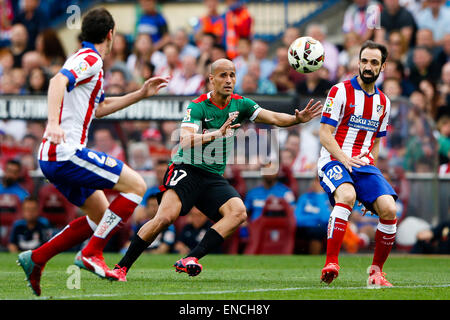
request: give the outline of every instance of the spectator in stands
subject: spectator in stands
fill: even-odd
[[[383,92],[388,96],[390,100],[394,100],[401,97],[402,92],[401,85],[399,80],[395,78],[385,78],[383,82]]]
[[[12,4],[11,0],[4,0],[0,2],[0,47],[4,47],[9,45],[10,39],[10,31],[12,23],[14,17],[14,13]]]
[[[237,92],[241,91],[241,93],[246,95],[249,94],[256,94],[258,90],[258,78],[255,74],[251,73],[246,73],[248,74],[245,74],[242,80],[242,86],[241,90],[237,90]]]
[[[205,78],[208,78],[209,71],[207,67],[208,67],[211,62],[212,50],[215,43],[215,36],[210,33],[206,33],[201,35],[200,39],[198,42],[198,47],[200,51],[200,55],[198,60],[197,63],[197,72],[205,76]]]
[[[143,33],[149,35],[151,38],[153,45],[155,51],[161,50],[166,44],[170,42],[170,36],[166,20],[161,13],[158,12],[157,7],[157,0],[139,0],[140,5],[142,9],[142,15],[138,20],[136,29],[138,34]]]
[[[123,149],[114,139],[110,130],[106,128],[98,128],[94,133],[94,144],[92,148],[97,151],[103,152],[107,154],[120,160],[125,162],[126,160],[125,154]]]
[[[411,251],[411,253],[422,254],[450,254],[450,238],[449,234],[450,228],[450,221],[443,221],[433,228],[419,232],[417,235],[417,241]]]
[[[48,241],[51,235],[51,230],[49,221],[45,218],[39,216],[39,204],[37,198],[27,197],[22,204],[22,213],[23,219],[17,220],[12,227],[8,247],[9,252],[16,253],[20,251],[32,250],[38,247],[47,241]]]
[[[261,94],[267,94],[269,95],[278,93],[275,85],[269,79],[262,76],[262,72],[260,63],[257,61],[251,61],[248,65],[247,72],[257,79],[257,88],[256,93]],[[243,87],[245,84],[245,77],[242,85]]]
[[[339,64],[337,72],[337,77],[340,78],[345,72],[345,67],[354,56],[359,56],[359,51],[361,42],[359,34],[355,32],[349,32],[344,35],[344,39],[343,48],[339,53],[338,60]]]
[[[109,72],[107,80],[105,87],[106,87],[106,92],[111,93],[109,89],[111,87],[120,87],[122,92],[127,92],[129,82],[128,84],[127,78],[125,73],[122,69],[114,67]]]
[[[413,55],[413,65],[409,73],[409,79],[416,89],[417,89],[421,80],[428,79],[434,81],[438,81],[440,74],[440,67],[433,61],[433,57],[431,52],[425,47],[415,47]]]
[[[296,245],[295,253],[319,254],[323,252],[323,245],[327,235],[327,230],[328,220],[331,212],[331,208],[329,205],[328,197],[321,187],[318,179],[316,175],[311,182],[308,191],[300,196],[296,204],[294,213],[297,221],[296,239],[296,243],[306,242],[306,250]]]
[[[425,79],[420,81],[419,85],[419,89],[425,94],[426,100],[426,107],[427,105],[426,111],[428,115],[435,119],[436,119],[438,113],[438,109],[445,103],[438,91],[435,82]]]
[[[318,145],[318,139],[306,131],[290,131],[282,148],[290,150],[295,154],[295,159],[292,165],[292,169],[294,173],[310,172],[315,169],[318,156],[318,147],[314,145]],[[302,143],[310,145],[308,147],[302,147],[301,145]],[[306,148],[307,152],[303,152]]]
[[[401,32],[397,31],[393,31],[389,34],[388,39],[389,60],[390,59],[399,61],[405,65],[407,61],[407,54],[409,45],[406,41],[404,37]]]
[[[167,159],[171,155],[171,151],[165,147],[162,135],[160,131],[155,128],[150,128],[143,131],[142,135],[142,139],[147,145],[154,163],[159,161],[161,159]]]
[[[10,48],[1,48],[0,51],[0,78],[2,74],[7,72],[13,68],[14,62],[14,58]]]
[[[269,44],[265,41],[257,39],[252,41],[251,53],[250,55],[252,61],[256,61],[260,66],[260,78],[265,79],[269,79],[275,67],[274,61],[268,58],[269,48]]]
[[[28,51],[23,55],[22,60],[22,68],[25,73],[25,75],[29,75],[32,69],[36,68],[41,67],[45,64],[44,63],[42,56],[36,51]],[[54,75],[55,70],[51,68],[47,68],[47,69],[51,75]],[[55,65],[57,66],[57,70],[59,71],[62,66]]]
[[[36,51],[42,55],[43,64],[46,68],[54,65],[62,66],[67,59],[64,47],[63,46],[56,31],[52,29],[46,29],[39,33],[36,39]]]
[[[411,68],[412,64],[414,49],[416,47],[425,47],[429,49],[433,56],[433,60],[438,60],[438,56],[441,51],[441,47],[435,45],[433,38],[432,31],[429,29],[419,29],[416,33],[415,42],[416,40],[416,46],[408,50],[407,54],[406,61],[402,61],[403,64],[409,68]]]
[[[211,34],[215,36],[215,40],[218,43],[224,43],[225,25],[225,20],[224,15],[219,14],[218,8],[219,4],[219,0],[204,0],[204,4],[207,10],[206,15],[200,17],[198,23],[195,25],[194,30],[195,35],[194,35],[196,43],[201,42],[201,39],[204,34]]]
[[[129,164],[131,168],[137,171],[148,171],[153,169],[153,164],[150,155],[148,147],[144,142],[131,142],[128,147],[128,154]]]
[[[238,56],[232,60],[235,65],[236,71],[236,82],[238,83],[242,83],[242,79],[243,77],[247,72],[248,65],[250,61],[250,57],[252,45],[252,41],[250,39],[246,38],[240,38],[238,44]]]
[[[23,202],[25,198],[29,196],[29,193],[21,186],[19,182],[21,178],[21,172],[22,168],[21,163],[17,160],[10,159],[6,163],[3,174],[2,181],[0,185],[0,194],[14,194]]]
[[[11,43],[10,47],[13,55],[14,61],[13,67],[22,67],[22,58],[24,54],[28,51],[28,32],[25,26],[22,24],[16,23],[18,24],[13,25],[11,29]]]
[[[145,252],[153,254],[157,254],[172,253],[175,242],[176,237],[175,228],[172,223],[166,230],[162,231],[150,245]],[[156,194],[151,194],[146,198],[144,206],[140,206],[141,210],[136,210],[133,216],[133,220],[132,224],[133,234],[137,233],[137,232],[146,222],[154,217],[157,211],[158,207],[158,203]],[[129,240],[122,250],[126,250],[131,242]]]
[[[49,78],[43,68],[33,68],[27,78],[27,93],[29,94],[33,94],[44,95],[47,93],[49,84]]]
[[[119,61],[123,63],[126,63],[130,54],[130,50],[127,39],[124,33],[116,32],[114,40],[110,54],[109,54],[113,61],[115,62]]]
[[[371,39],[373,35],[374,26],[370,24],[376,21],[368,21],[369,19],[374,20],[373,12],[369,15],[369,11],[375,8],[371,6],[377,6],[380,13],[381,8],[378,2],[370,0],[353,0],[353,4],[347,7],[344,16],[342,29],[344,33],[349,33],[353,32],[359,35],[362,42]]]
[[[24,0],[21,10],[15,18],[14,16],[13,24],[19,23],[23,24],[26,28],[28,32],[27,50],[34,50],[35,46],[35,42],[37,37],[39,33],[47,28],[50,21],[48,13],[43,10],[39,8],[40,0]]]
[[[295,200],[294,192],[285,185],[278,181],[279,178],[278,173],[278,168],[275,168],[275,164],[267,164],[261,166],[261,172],[262,184],[249,190],[244,201],[250,220],[254,220],[261,216],[266,201],[271,195],[276,197],[283,198],[291,205],[294,206]]]
[[[405,8],[399,4],[399,0],[385,0],[381,14],[380,20],[381,28],[379,29],[374,29],[374,41],[382,43],[389,39],[388,38],[390,33],[395,30],[399,30],[403,36],[403,37],[410,47],[414,42],[414,35],[417,28],[416,23],[412,14]]]
[[[164,77],[168,76],[172,77],[177,72],[182,71],[182,65],[181,61],[179,57],[180,52],[178,47],[174,43],[169,43],[164,47],[163,52],[166,58],[166,64],[161,66],[156,66],[155,75]],[[159,92],[167,92],[167,90],[162,90]]]
[[[437,45],[442,45],[443,35],[450,32],[450,8],[445,5],[446,0],[427,0],[427,6],[420,11],[417,16],[417,23],[419,30],[424,28],[432,30],[433,38]]]
[[[338,65],[338,61],[339,51],[335,45],[326,39],[327,35],[327,29],[325,25],[316,23],[312,23],[308,25],[306,31],[306,35],[312,37],[317,40],[320,41],[323,46],[326,53],[326,58],[323,65],[329,72],[329,76],[328,80],[333,82],[336,80]]]
[[[226,48],[226,53],[229,59],[233,59],[237,56],[238,52],[237,48],[238,44],[240,38],[251,38],[252,34],[252,24],[253,20],[248,10],[243,1],[239,0],[225,0],[228,8],[224,15],[225,25],[224,44]]]
[[[438,86],[438,90],[441,96],[449,107],[450,103],[450,61],[443,65],[441,74],[441,78],[440,82]]]
[[[144,33],[138,34],[134,43],[133,52],[128,56],[126,64],[128,69],[132,74],[135,81],[141,81],[140,72],[144,64],[148,62],[152,62],[155,66],[165,64],[165,56],[160,52],[155,50],[151,39],[148,35]],[[154,64],[158,62],[160,64]]]
[[[189,36],[187,32],[184,28],[179,28],[174,34],[172,38],[173,43],[178,47],[180,53],[179,55],[181,60],[186,56],[192,56],[196,58],[197,59],[200,55],[200,50],[195,46],[189,43]]]
[[[293,42],[295,40],[300,37],[300,32],[298,28],[296,27],[291,27],[293,26],[289,27],[288,27],[284,30],[282,38],[282,46],[289,47]]]
[[[14,81],[12,70],[5,72],[2,76],[0,80],[0,93],[3,94],[12,94],[19,95],[21,87],[17,87],[16,83]]]
[[[183,228],[178,236],[174,247],[175,251],[183,255],[188,254],[192,249],[198,245],[207,231],[209,230],[213,223],[200,211],[194,206],[187,215],[187,223]],[[213,253],[220,253],[220,246],[216,249]]]
[[[25,94],[26,92],[26,83],[27,75],[30,73],[25,73],[25,69],[23,68],[13,68],[11,71],[11,73],[15,87],[19,88],[19,94]]]
[[[392,78],[397,79],[400,83],[401,88],[401,92],[400,96],[409,97],[412,92],[413,92],[415,88],[414,86],[405,75],[404,68],[403,64],[397,60],[389,60],[389,63],[387,63],[384,72],[384,79]],[[380,87],[384,90],[384,82]]]
[[[313,72],[306,75],[305,81],[299,82],[296,86],[296,92],[300,95],[304,96],[319,97],[326,97],[330,88],[334,85],[328,80],[321,78],[319,72]]]
[[[438,47],[437,48],[438,51],[436,55],[436,60],[437,64],[441,66],[448,62],[450,62],[450,33],[446,33],[443,38],[443,42],[442,46]]]
[[[444,114],[437,120],[438,138],[438,143],[439,147],[438,151],[439,155],[439,165],[450,163],[450,114]]]
[[[168,86],[168,91],[170,94],[181,95],[198,95],[203,92],[204,82],[204,76],[197,73],[197,68],[196,59],[194,56],[186,55],[182,59],[182,68],[173,74]]]

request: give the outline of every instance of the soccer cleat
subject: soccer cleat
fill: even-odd
[[[127,280],[126,278],[127,272],[127,268],[125,267],[120,267],[120,266],[116,264],[114,270],[113,268],[112,272],[115,273],[118,279],[117,281],[124,282],[128,281]]]
[[[184,272],[188,274],[190,276],[197,276],[202,270],[202,265],[198,263],[198,259],[194,257],[188,257],[178,260],[174,265],[175,269],[176,267],[176,272],[180,273]]]
[[[118,276],[108,268],[102,256],[84,256],[80,250],[75,257],[74,264],[81,268],[89,271],[104,279],[113,280],[118,281]]]
[[[34,263],[31,257],[32,255],[32,250],[21,252],[18,256],[17,265],[21,266],[26,275],[26,281],[28,281],[28,285],[36,296],[40,296],[41,292],[40,283],[41,276],[44,266],[39,265]]]
[[[393,286],[385,277],[386,274],[383,272],[377,271],[379,272],[374,272],[373,274],[369,276],[367,283],[369,287],[393,287]]]
[[[322,269],[321,280],[321,281],[326,283],[329,284],[338,276],[340,267],[339,266],[338,264],[334,263],[329,263]]]

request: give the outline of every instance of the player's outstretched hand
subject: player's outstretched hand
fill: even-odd
[[[59,144],[65,142],[66,137],[65,133],[59,125],[60,124],[53,124],[49,123],[46,128],[44,135],[44,139],[45,138],[51,142],[49,143],[55,144]]]
[[[140,90],[141,90],[142,95],[144,98],[152,96],[158,93],[160,89],[161,89],[167,86],[169,81],[170,77],[152,77],[145,81]]]
[[[230,130],[240,127],[240,124],[236,124],[232,125],[232,123],[237,117],[239,113],[240,112],[235,112],[227,119],[219,130],[221,132],[221,136],[227,136],[232,134],[232,131]]]
[[[295,111],[295,115],[297,119],[300,123],[304,123],[307,122],[320,115],[323,107],[320,101],[315,102],[313,105],[314,99],[311,99],[308,103],[306,107],[301,111],[300,112],[297,108]]]

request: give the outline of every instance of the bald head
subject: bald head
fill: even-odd
[[[211,73],[212,75],[216,74],[219,70],[235,69],[234,63],[230,60],[222,58],[215,61],[211,64]]]

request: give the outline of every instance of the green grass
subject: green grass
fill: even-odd
[[[366,270],[372,259],[372,255],[343,255],[340,259],[341,270],[338,278],[329,286],[320,283],[319,279],[325,256],[307,256],[303,255],[281,256],[253,256],[209,255],[201,260],[204,267],[203,272],[197,277],[189,277],[185,274],[177,274],[171,265],[180,257],[176,255],[142,255],[128,274],[128,282],[108,282],[84,270],[80,271],[80,289],[67,289],[67,282],[70,276],[66,271],[72,264],[75,253],[67,253],[58,255],[47,264],[41,282],[42,296],[38,298],[33,295],[24,280],[25,276],[21,268],[15,264],[17,254],[0,253],[0,299],[63,299],[104,300],[108,299],[185,300],[205,300],[209,299],[220,300],[252,299],[288,300],[359,299],[368,300],[450,300],[450,256],[426,256],[392,255],[386,264],[384,270],[395,287],[386,289],[368,289],[366,285],[367,275]],[[112,267],[122,256],[117,254],[105,254],[106,262]]]

